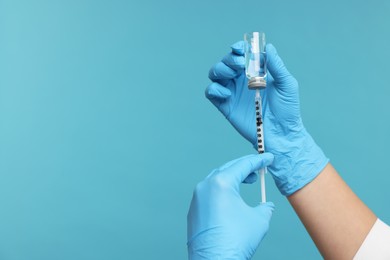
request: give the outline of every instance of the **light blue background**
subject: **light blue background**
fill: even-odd
[[[390,122],[390,65],[390,2],[386,0],[360,1],[160,1],[80,0],[54,1],[0,0],[0,259],[24,260],[67,259],[186,259],[186,215],[194,186],[214,168],[234,158],[255,152],[204,97],[204,89],[209,84],[208,69],[228,52],[231,44],[241,39],[244,32],[255,30],[265,31],[269,42],[274,44],[290,70],[299,81],[303,117],[306,127],[354,191],[385,221],[390,223],[390,176],[389,172]],[[321,258],[302,225],[285,198],[275,189],[271,176],[267,176],[268,196],[277,206],[269,232],[253,259],[317,259]],[[252,205],[259,199],[259,184],[243,187],[243,196]]]

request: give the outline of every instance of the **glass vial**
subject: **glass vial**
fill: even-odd
[[[266,66],[266,52],[265,48],[266,44],[265,38],[265,34],[261,32],[253,32],[244,34],[245,48],[245,71],[246,75],[249,80],[248,87],[252,89],[261,88],[265,88],[266,86],[267,69]]]

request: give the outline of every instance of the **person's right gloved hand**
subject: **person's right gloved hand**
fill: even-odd
[[[266,49],[268,74],[267,79],[267,88],[261,91],[262,96],[265,150],[275,155],[275,161],[268,168],[274,179],[277,186],[283,195],[289,196],[313,180],[322,170],[328,162],[328,160],[304,127],[300,114],[298,84],[296,80],[288,71],[273,45],[267,44]],[[255,108],[254,102],[255,90],[249,90],[244,70],[245,66],[244,53],[244,42],[240,41],[232,46],[232,52],[228,54],[218,63],[210,69],[209,78],[213,81],[206,90],[206,96],[222,113],[242,136],[252,143],[255,148],[257,139],[256,133]]]
[[[213,171],[202,181],[195,188],[187,218],[188,255],[190,260],[211,259],[249,259],[252,257],[260,243],[268,231],[274,207],[273,202],[262,203],[254,207],[247,205],[240,195],[240,185],[245,179],[247,183],[252,183],[257,180],[251,177],[248,182],[248,177],[252,173],[272,163],[273,158],[272,154],[266,153],[260,155],[253,155],[245,156],[229,162],[218,168]]]

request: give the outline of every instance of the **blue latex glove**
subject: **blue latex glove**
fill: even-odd
[[[283,195],[289,196],[313,180],[327,164],[328,160],[306,130],[301,120],[300,111],[298,87],[297,81],[288,71],[273,45],[267,44],[266,48],[268,73],[267,88],[261,91],[263,107],[264,137],[266,151],[271,152],[275,157],[274,163],[268,168],[274,179],[277,186]],[[240,134],[256,147],[255,107],[254,103],[255,91],[247,88],[247,79],[245,75],[244,42],[240,41],[232,46],[232,52],[225,56],[222,61],[218,63],[210,69],[209,77],[213,82],[206,90],[206,96],[225,116]]]
[[[269,202],[253,207],[248,206],[241,197],[239,191],[239,185],[251,173],[272,163],[273,159],[273,154],[265,153],[261,155],[250,155],[229,162],[217,169],[211,172],[203,181],[199,183],[195,189],[187,218],[187,229],[188,249],[189,259],[250,259],[256,250],[259,244],[267,232],[274,207],[273,203]]]

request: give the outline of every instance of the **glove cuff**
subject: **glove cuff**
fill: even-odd
[[[282,194],[286,196],[289,196],[301,189],[317,177],[329,162],[329,160],[325,155],[321,149],[315,142],[308,132],[304,129],[299,140],[294,140],[294,144],[287,153],[275,154],[274,165],[269,167],[269,171],[273,175],[275,183]]]

